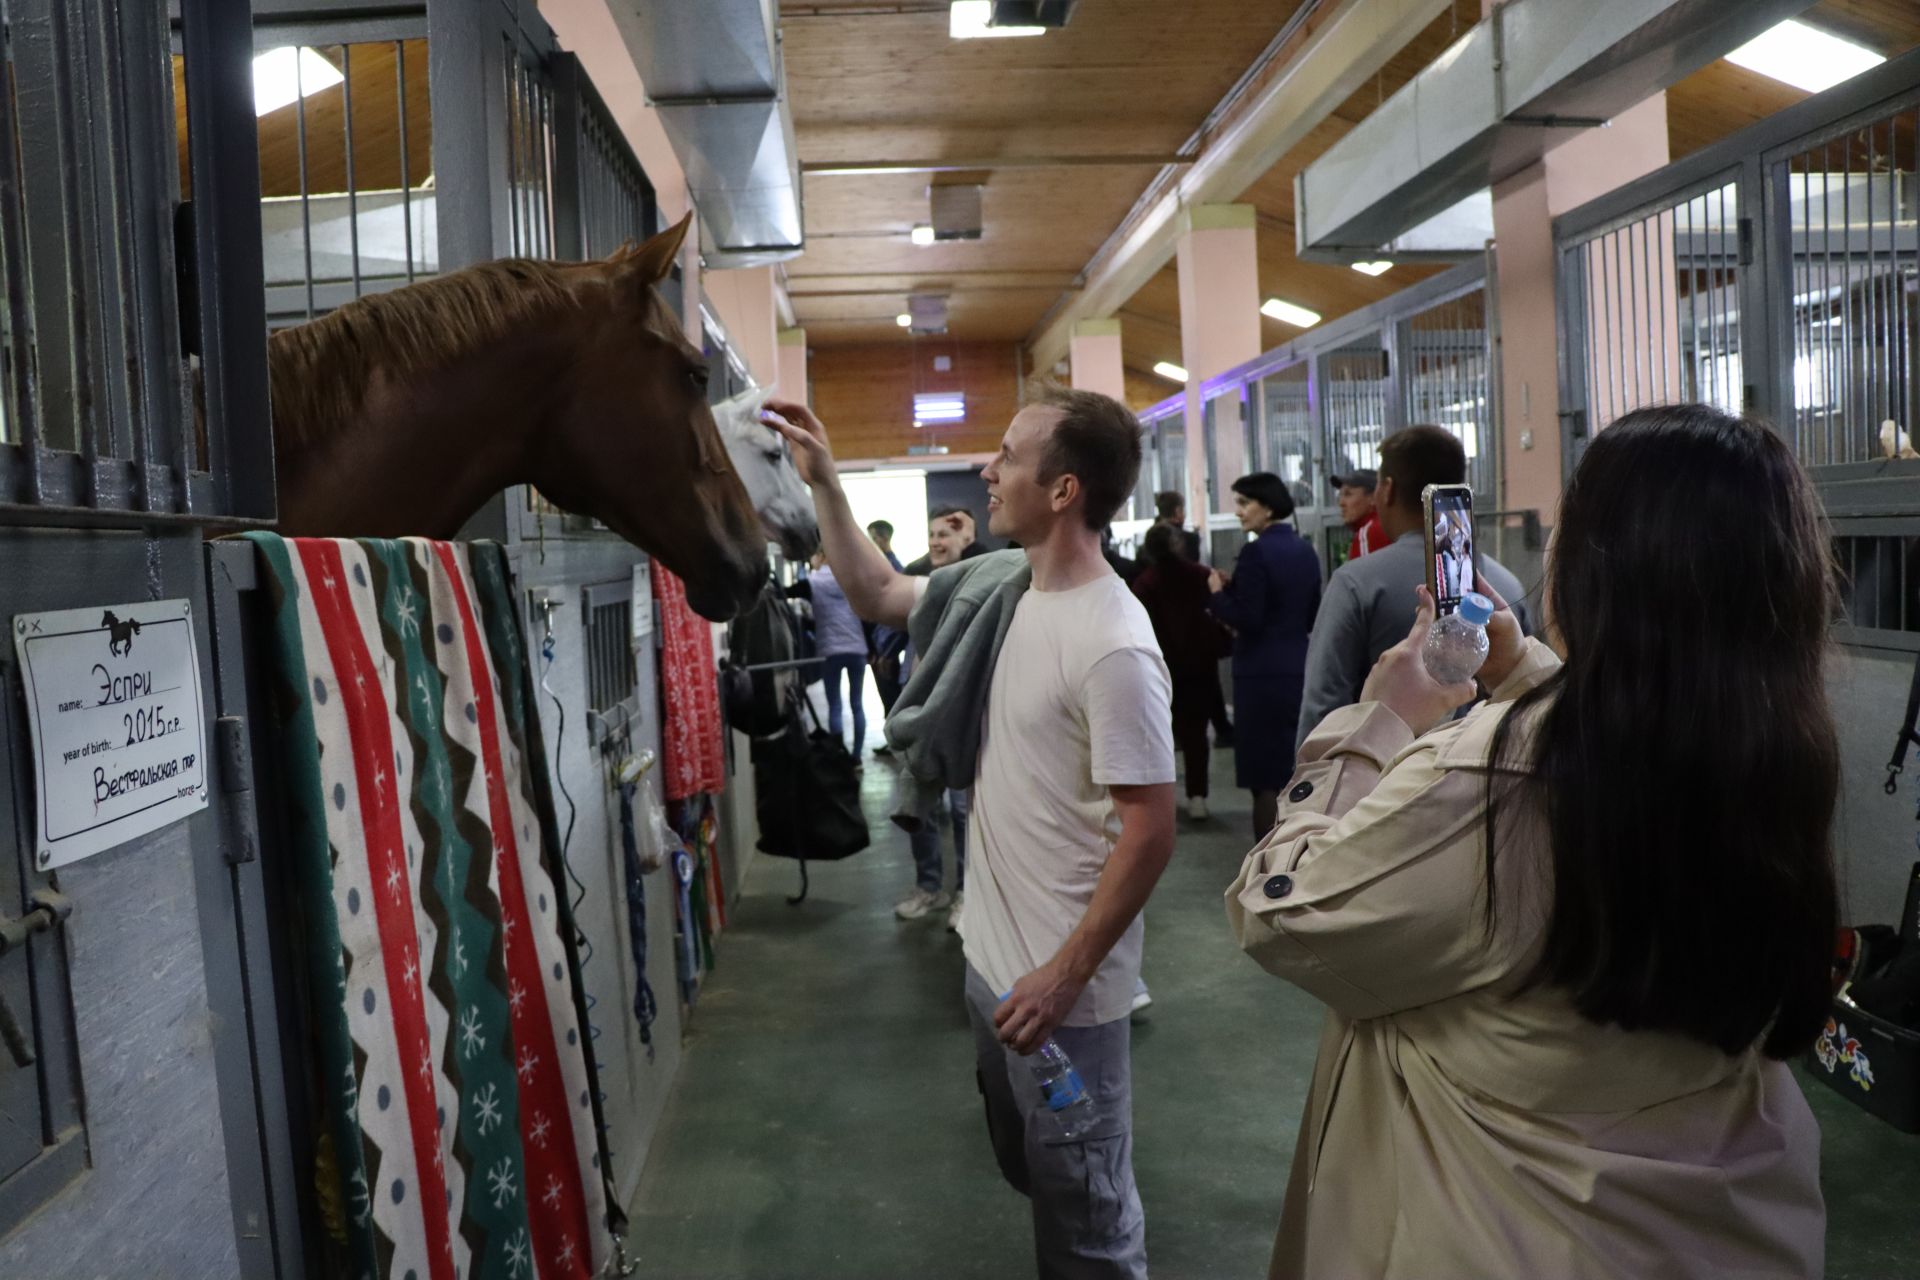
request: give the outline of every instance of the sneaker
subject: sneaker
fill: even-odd
[[[897,917],[904,920],[919,919],[938,909],[948,905],[949,899],[945,892],[935,893],[916,887],[908,897],[896,905],[895,912]]]
[[[963,904],[963,891],[956,891],[953,895],[945,926],[947,932],[957,932],[959,927]]]
[[[1202,796],[1192,796],[1187,798],[1186,807],[1186,812],[1189,819],[1197,821],[1206,820],[1211,816],[1206,797]]]
[[[893,751],[889,745],[882,743],[874,748],[872,753],[875,757],[884,758],[888,758],[893,755]]]
[[[1137,979],[1134,993],[1131,1004],[1131,1013],[1138,1014],[1149,1008],[1153,1002],[1151,994],[1144,979]]]

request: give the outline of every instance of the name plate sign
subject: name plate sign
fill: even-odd
[[[36,865],[42,869],[61,866],[170,825],[208,806],[203,703],[190,601],[171,600],[15,616],[13,631],[28,703],[37,797]]]

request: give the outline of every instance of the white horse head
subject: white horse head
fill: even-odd
[[[778,542],[790,560],[804,560],[820,545],[817,518],[810,492],[796,471],[786,439],[760,421],[761,413],[772,394],[772,388],[750,388],[713,407],[714,416],[731,461],[771,538]]]

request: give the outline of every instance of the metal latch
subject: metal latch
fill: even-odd
[[[33,935],[49,931],[70,917],[73,904],[66,896],[50,888],[40,888],[29,897],[31,909],[17,919],[0,914],[0,957],[25,944]],[[0,1047],[4,1047],[16,1067],[25,1068],[37,1062],[34,1048],[5,997],[4,991],[0,991]]]
[[[32,935],[50,930],[70,917],[72,910],[72,901],[55,889],[41,888],[33,892],[29,900],[33,908],[17,919],[0,914],[0,957],[25,943]]]

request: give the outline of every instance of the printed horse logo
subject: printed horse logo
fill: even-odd
[[[130,654],[134,635],[141,631],[141,624],[135,619],[120,620],[112,611],[105,611],[103,615],[100,625],[110,631],[110,653],[118,655]]]

